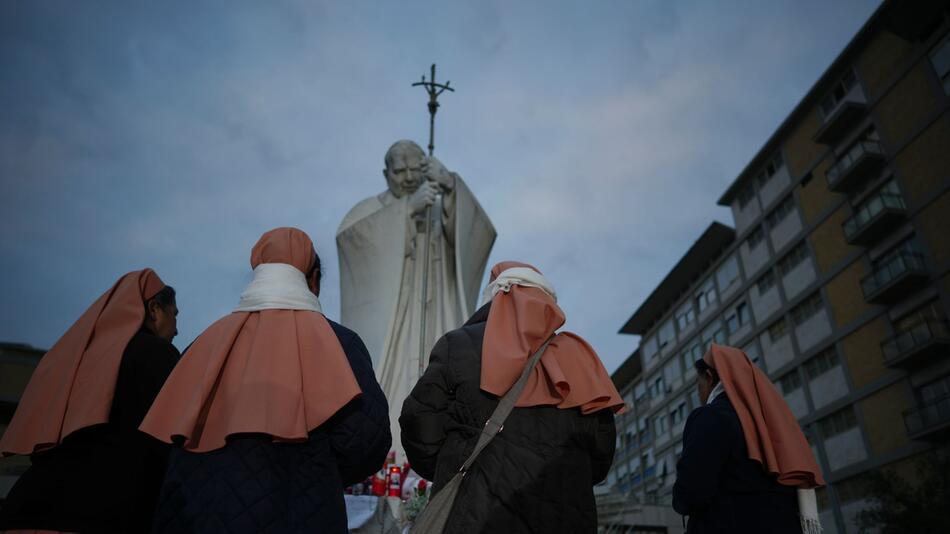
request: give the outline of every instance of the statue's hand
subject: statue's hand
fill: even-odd
[[[437,196],[440,192],[440,185],[432,181],[424,180],[409,199],[409,203],[410,215],[413,216],[423,211],[430,206],[434,204]]]
[[[442,191],[447,193],[453,191],[455,186],[455,173],[448,171],[444,165],[434,156],[430,156],[423,162],[422,169],[423,176],[439,185]]]

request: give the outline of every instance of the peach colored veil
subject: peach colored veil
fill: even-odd
[[[0,450],[4,454],[30,454],[54,447],[71,433],[85,427],[108,422],[118,373],[124,351],[130,340],[142,327],[145,316],[145,303],[166,286],[151,268],[126,273],[92,304],[41,359],[28,384],[9,426],[0,439]]]
[[[481,389],[498,396],[503,396],[519,377],[528,359],[565,321],[565,316],[551,295],[539,288],[514,284],[505,291],[498,291],[492,299],[482,348]],[[516,406],[554,405],[563,409],[579,407],[585,414],[608,408],[616,413],[624,408],[624,403],[594,349],[578,335],[564,331],[555,336],[530,377]],[[511,268],[526,268],[540,274],[536,268],[524,263],[505,261],[492,267],[490,280],[494,280]]]
[[[206,452],[223,447],[229,435],[241,433],[262,433],[271,435],[275,441],[307,441],[309,432],[322,424],[361,392],[343,349],[326,318],[319,311],[274,308],[257,311],[236,311],[220,319],[203,332],[185,353],[160,392],[139,429],[165,442],[171,442],[177,437],[183,439],[185,449],[195,452]],[[314,247],[308,235],[297,228],[278,228],[264,234],[251,251],[251,265],[257,274],[259,266],[274,264],[290,265],[304,275],[309,274],[315,259]],[[297,274],[301,287],[312,286],[312,279],[307,280]]]
[[[712,344],[703,359],[711,367],[716,370],[728,398],[735,409],[741,425],[750,458],[758,463],[781,484],[798,488],[798,498],[801,524],[804,533],[819,533],[821,529],[814,489],[825,484],[813,453],[795,417],[782,396],[761,369],[753,363],[742,350],[732,347]]]

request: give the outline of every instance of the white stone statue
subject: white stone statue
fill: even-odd
[[[436,340],[448,331],[459,327],[474,311],[488,257],[496,236],[492,223],[460,176],[447,170],[437,159],[428,156],[412,141],[402,140],[393,144],[386,154],[384,174],[389,187],[387,191],[359,202],[343,219],[336,236],[340,265],[341,287],[341,323],[361,335],[373,359],[374,369],[389,402],[394,447],[403,460],[398,421],[403,402],[426,366],[429,353]],[[423,279],[428,281],[427,290],[423,292]],[[426,233],[427,213],[430,229]],[[424,269],[428,256],[428,272]],[[423,308],[423,293],[427,301]]]

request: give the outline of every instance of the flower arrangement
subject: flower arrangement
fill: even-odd
[[[425,480],[421,479],[409,498],[404,501],[404,511],[406,519],[411,522],[415,520],[425,507],[429,499],[429,486]]]

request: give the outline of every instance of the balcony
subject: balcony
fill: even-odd
[[[928,280],[928,275],[923,256],[919,253],[907,251],[899,251],[874,267],[874,272],[861,280],[861,287],[866,300],[871,303],[891,303],[902,298],[909,292]]]
[[[837,107],[831,114],[827,116],[823,124],[813,136],[813,140],[820,144],[833,145],[851,130],[865,115],[867,108],[866,103],[854,100],[846,100]]]
[[[855,212],[853,216],[845,221],[842,226],[846,239],[849,244],[865,246],[875,242],[886,234],[907,217],[903,198],[897,193],[881,192],[866,200]]]
[[[830,189],[837,192],[846,192],[851,190],[866,179],[873,173],[879,171],[885,162],[885,155],[880,143],[873,141],[860,141],[843,154],[827,172],[827,179]]]
[[[945,396],[922,404],[904,412],[904,420],[907,433],[910,439],[942,439],[950,433],[950,396]]]
[[[946,320],[939,320],[930,318],[922,321],[897,334],[881,343],[881,347],[885,362],[888,366],[908,368],[927,364],[945,353],[950,344],[950,328]]]

